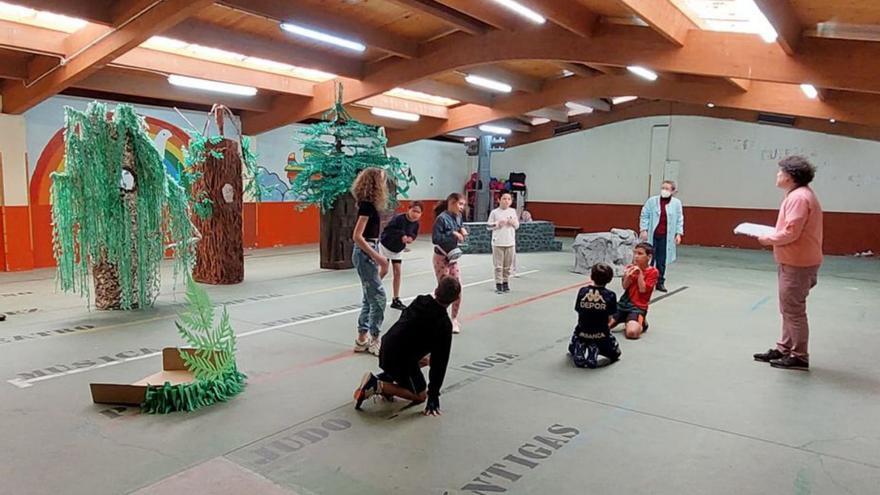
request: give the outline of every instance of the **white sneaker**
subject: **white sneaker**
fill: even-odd
[[[357,353],[360,352],[368,352],[370,344],[369,340],[364,335],[360,335],[356,338],[354,346],[353,351]],[[363,340],[361,337],[363,336]]]
[[[379,337],[372,337],[369,343],[368,350],[369,353],[378,357],[380,352],[381,341]]]
[[[452,323],[452,333],[455,334],[459,334],[461,331],[461,327],[458,320],[453,318]]]

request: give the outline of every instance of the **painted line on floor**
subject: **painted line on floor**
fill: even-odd
[[[270,297],[261,297],[234,303],[226,302],[222,302],[214,304],[215,307],[232,306],[243,306],[263,302],[270,300],[275,300],[293,297],[298,297],[318,294],[357,287],[360,287],[360,282],[355,283],[335,286],[298,293],[283,295],[269,294]],[[86,330],[78,331],[74,334],[79,335],[149,323],[156,321],[165,320],[177,317],[176,313],[170,314],[104,326],[94,326],[94,322],[88,322],[79,325],[82,326],[90,325],[93,327]],[[435,273],[432,269],[403,275],[404,279]],[[175,302],[161,308],[171,308],[184,306],[185,302]],[[13,343],[29,339],[14,338]],[[58,335],[72,335],[69,332]],[[233,299],[229,301],[239,301],[242,299]],[[464,267],[475,266],[473,265],[461,265]],[[40,333],[41,338],[46,336]],[[315,273],[325,273],[323,271]],[[0,341],[1,344],[6,342]]]
[[[161,355],[161,351],[158,351],[137,356],[89,366],[67,370],[57,373],[27,379],[15,378],[6,381],[17,388],[29,388],[35,383],[70,375],[82,373],[98,369],[144,359]],[[302,320],[243,332],[236,335],[238,339],[286,328],[324,320],[361,311],[360,308],[348,310],[319,316],[306,320]],[[463,284],[465,288],[494,282],[494,278]],[[525,275],[538,272],[540,270],[532,270],[521,274]],[[415,295],[404,300],[414,300]]]
[[[669,297],[687,290],[690,286],[683,286],[676,289],[651,299],[650,303],[652,304]]]

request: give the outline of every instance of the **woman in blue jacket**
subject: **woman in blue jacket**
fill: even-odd
[[[650,197],[645,203],[641,211],[640,220],[640,236],[642,241],[650,242],[654,247],[654,255],[651,264],[656,267],[660,274],[656,288],[659,292],[667,292],[665,285],[666,264],[676,261],[676,247],[681,241],[684,231],[684,217],[681,201],[673,196],[676,191],[676,183],[670,180],[666,180],[661,185],[660,195]]]

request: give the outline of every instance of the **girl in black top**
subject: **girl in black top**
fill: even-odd
[[[379,251],[391,263],[393,278],[393,295],[391,308],[401,310],[407,308],[399,299],[402,274],[402,254],[408,244],[414,242],[418,235],[419,227],[419,220],[422,214],[422,202],[414,201],[405,213],[398,214],[389,221],[383,230],[380,238]]]
[[[358,217],[353,233],[354,248],[352,258],[363,288],[363,306],[358,319],[358,333],[354,348],[354,352],[368,352],[378,356],[380,347],[379,333],[384,317],[386,297],[382,281],[388,270],[388,260],[378,252],[380,221],[379,210],[385,208],[387,201],[386,173],[381,169],[372,167],[364,170],[359,174],[352,187],[352,193],[358,203]]]

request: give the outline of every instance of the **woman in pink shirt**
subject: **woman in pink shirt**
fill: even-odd
[[[777,219],[775,233],[757,238],[762,245],[773,246],[774,257],[778,265],[778,289],[780,310],[783,320],[782,335],[775,348],[753,356],[756,361],[769,362],[775,368],[807,370],[809,366],[808,344],[809,330],[806,308],[806,300],[810,290],[817,284],[817,274],[822,261],[823,223],[821,206],[814,192],[809,186],[815,175],[815,167],[802,156],[791,156],[780,161],[776,181],[776,186],[786,191]]]

